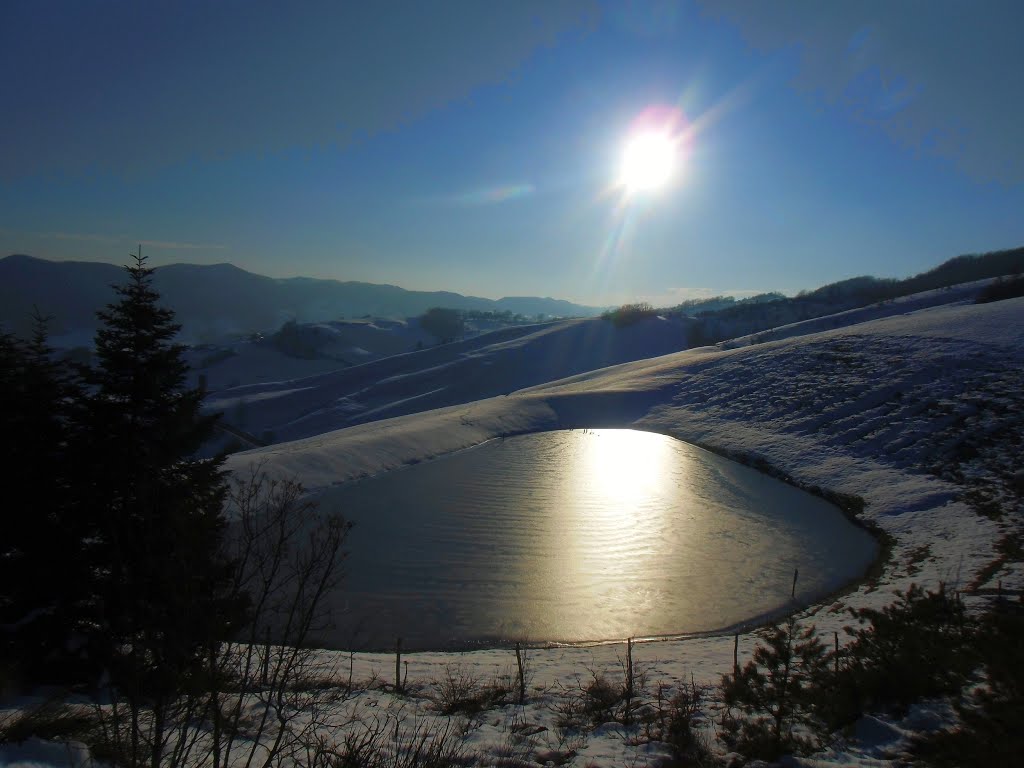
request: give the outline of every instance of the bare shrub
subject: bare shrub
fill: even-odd
[[[516,707],[506,719],[503,728],[504,738],[500,744],[490,749],[482,763],[497,768],[533,768],[538,762],[542,764],[547,762],[548,753],[544,753],[545,759],[536,754],[539,742],[539,734],[548,729],[529,723],[525,718],[524,709]]]
[[[511,675],[497,676],[489,682],[482,682],[480,678],[462,666],[449,664],[445,666],[443,676],[432,685],[436,692],[433,698],[434,704],[438,711],[445,714],[462,714],[472,717],[496,706],[509,703],[512,697],[513,685]]]
[[[671,748],[675,763],[681,765],[709,765],[713,763],[709,747],[705,738],[698,728],[705,717],[704,708],[711,690],[709,686],[699,685],[691,678],[690,682],[684,681],[676,686],[659,683],[655,690],[655,698],[650,711],[643,724],[643,731],[647,741],[657,741],[667,744]]]
[[[552,710],[555,714],[557,727],[568,730],[597,726],[607,723],[616,723],[628,728],[637,724],[650,706],[643,700],[646,693],[646,671],[634,663],[632,656],[632,642],[628,642],[626,657],[619,656],[620,679],[612,678],[604,672],[586,668],[590,679],[576,678],[576,687],[563,691],[562,697],[553,705]]]
[[[618,662],[623,678],[621,689],[621,705],[617,713],[616,721],[629,728],[637,723],[638,718],[642,718],[649,706],[644,702],[647,686],[647,671],[635,662],[633,658],[634,642],[630,638],[627,642],[625,656],[618,655]]]
[[[88,739],[95,726],[95,720],[91,711],[87,707],[71,705],[59,700],[50,699],[36,705],[10,711],[0,715],[0,743],[19,743],[33,736],[47,740]]]
[[[324,748],[304,763],[309,768],[459,768],[477,763],[476,758],[469,750],[458,724],[450,719],[439,725],[421,720],[410,727],[401,713],[389,714],[358,721],[357,726],[348,730],[340,744],[331,746],[322,741]]]
[[[109,691],[109,704],[95,707],[99,733],[96,752],[120,764],[135,765],[132,755],[149,754],[151,767],[200,765],[218,768],[229,765],[263,768],[308,755],[311,744],[318,744],[320,728],[339,725],[331,720],[330,712],[351,693],[351,686],[334,682],[342,679],[341,672],[310,647],[317,635],[330,627],[332,618],[323,598],[342,578],[343,546],[350,527],[339,515],[322,513],[296,481],[271,479],[257,466],[247,476],[234,479],[230,493],[231,533],[228,537],[226,560],[236,563],[231,591],[249,601],[249,619],[233,636],[209,644],[204,668],[188,688],[172,699],[146,709],[128,708],[116,688]]]

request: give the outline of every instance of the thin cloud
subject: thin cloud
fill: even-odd
[[[31,2],[15,7],[0,26],[0,71],[17,75],[0,79],[0,101],[7,107],[0,131],[0,179],[50,171],[140,173],[189,160],[347,144],[400,128],[483,87],[503,83],[538,51],[555,45],[565,37],[591,30],[600,16],[597,0],[519,0],[509,3],[457,0],[435,3],[377,0],[372,3],[343,3],[323,0],[291,4],[237,3],[154,4],[141,14],[130,4],[72,4],[60,13],[41,12]],[[38,40],[47,40],[48,56],[39,60]],[[125,40],[147,40],[147,45],[124,45]]]
[[[453,195],[424,198],[421,202],[438,205],[460,207],[471,207],[495,205],[531,196],[536,193],[536,188],[531,183],[490,186]]]
[[[846,3],[771,2],[755,3],[739,0],[699,0],[707,12],[736,26],[744,37],[757,48],[770,51],[785,49],[799,52],[799,68],[793,86],[882,130],[899,143],[949,158],[962,172],[977,180],[1016,184],[1024,182],[1024,102],[1018,97],[1024,90],[1024,54],[1018,36],[1024,22],[1024,7],[1019,0],[989,0],[976,4],[914,0]]]

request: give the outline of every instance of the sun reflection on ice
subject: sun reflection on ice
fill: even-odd
[[[586,594],[592,600],[612,609],[605,614],[587,616],[590,631],[604,637],[625,637],[657,610],[667,596],[657,567],[640,578],[623,579],[623,574],[632,572],[643,561],[661,561],[671,528],[678,534],[684,519],[680,514],[677,483],[681,469],[679,452],[673,449],[673,441],[661,435],[622,429],[586,430],[567,472],[566,526],[557,582],[567,594]]]
[[[748,468],[660,434],[612,429],[579,429],[518,436],[329,491],[323,500],[353,512],[361,538],[351,554],[351,570],[339,599],[350,600],[350,618],[371,628],[378,648],[384,648],[398,634],[427,648],[463,641],[502,643],[518,639],[578,642],[717,630],[789,605],[794,567],[800,565],[800,581],[821,595],[864,569],[876,551],[872,539],[824,501]]]
[[[672,457],[669,445],[662,436],[633,430],[606,429],[587,431],[591,439],[586,441],[580,468],[580,478],[588,493],[620,504],[622,513],[631,508],[646,506],[652,495],[659,495],[670,469],[668,463]]]

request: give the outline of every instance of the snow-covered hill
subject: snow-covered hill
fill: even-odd
[[[334,431],[322,430],[334,417],[329,411],[310,415],[302,423],[321,434],[232,457],[232,467],[263,460],[270,469],[296,476],[311,488],[323,487],[417,462],[503,435],[568,427],[633,427],[653,430],[772,466],[799,482],[865,498],[866,516],[894,534],[904,547],[930,546],[932,578],[969,582],[981,567],[993,560],[998,524],[971,511],[966,502],[1020,507],[1020,435],[1024,434],[1024,298],[982,305],[955,303],[777,341],[731,349],[705,347],[598,370],[497,397]],[[510,348],[523,350],[523,337],[507,342]],[[996,571],[989,580],[1016,578]]]
[[[207,407],[224,411],[228,422],[253,434],[273,433],[274,442],[297,439],[356,424],[478,400],[614,364],[656,356],[686,348],[688,321],[651,317],[623,328],[601,318],[560,321],[547,324],[509,327],[458,342],[317,375],[237,387],[213,393]]]
[[[389,337],[390,348],[366,338],[362,342],[372,353],[362,365],[343,367],[343,362],[291,358],[267,349],[267,344],[237,346],[236,355],[202,370],[213,393],[207,407],[225,412],[228,424],[273,442],[284,442],[362,423],[466,403],[622,363],[654,357],[686,349],[693,337],[702,335],[702,321],[676,316],[657,316],[621,328],[602,318],[561,321],[539,325],[507,327],[456,343],[374,360],[394,347],[394,329],[375,333]],[[990,279],[908,296],[731,339],[717,345],[725,349],[841,328],[872,320],[903,315],[936,306],[970,303]],[[336,346],[351,360],[357,359],[348,336]],[[372,326],[363,334],[374,334]]]
[[[913,582],[932,587],[943,581],[965,589],[970,602],[997,584],[1006,592],[1024,588],[1020,564],[1002,560],[996,544],[1020,520],[1024,482],[1020,467],[1024,414],[1024,298],[982,305],[956,303],[920,309],[824,331],[730,349],[707,347],[624,364],[493,398],[352,427],[233,456],[229,465],[239,469],[261,460],[270,472],[296,476],[312,489],[390,470],[509,434],[569,427],[631,427],[662,432],[770,468],[797,483],[863,498],[864,518],[895,537],[891,553],[880,574],[851,592],[801,612],[829,636],[849,622],[845,608],[884,605]],[[536,691],[528,705],[487,719],[472,736],[473,746],[497,756],[522,723],[537,724],[537,744],[554,739],[556,691],[571,689],[585,670],[614,670],[621,659],[619,646],[531,651],[530,662]],[[713,683],[732,666],[733,639],[712,637],[647,644],[633,654],[657,677]],[[927,708],[917,707],[903,721],[883,723],[870,717],[827,753],[791,765],[879,765],[878,759],[901,752],[908,735],[943,718]],[[507,649],[460,654],[414,654],[407,657],[409,680],[436,681],[450,665],[485,678],[511,663]],[[570,764],[656,764],[661,753],[627,743],[618,733],[600,729],[576,748]],[[406,706],[399,700],[374,692],[358,698],[352,710],[369,715]],[[357,657],[355,675],[387,674],[394,657],[368,654]],[[740,661],[750,657],[756,638],[741,637]]]

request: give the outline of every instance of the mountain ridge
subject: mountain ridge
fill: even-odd
[[[591,316],[602,309],[547,297],[506,297],[496,300],[445,291],[415,291],[392,285],[307,277],[273,278],[246,270],[228,262],[209,265],[178,263],[157,267],[153,285],[182,324],[183,339],[198,341],[229,333],[268,332],[289,320],[312,322],[367,316],[408,317],[420,315],[434,305],[467,310],[509,311],[530,316]],[[12,254],[0,260],[0,324],[19,334],[28,332],[34,308],[52,319],[53,336],[91,333],[98,326],[94,313],[114,299],[113,285],[123,281],[123,267],[105,262],[55,261],[24,254]]]

